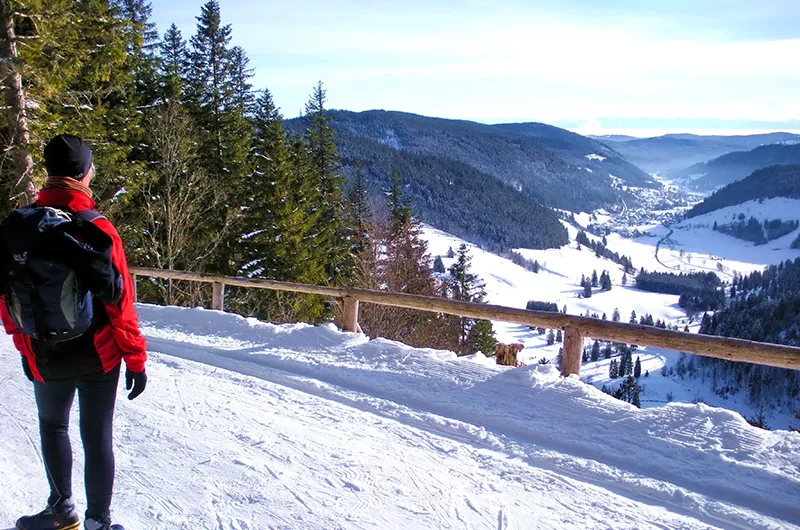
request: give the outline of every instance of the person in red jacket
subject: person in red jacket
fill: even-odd
[[[134,305],[134,289],[128,268],[121,239],[113,225],[104,217],[94,214],[92,223],[112,238],[111,258],[123,284],[119,303],[109,304],[95,297],[93,302],[96,322],[92,330],[76,338],[53,344],[25,335],[15,324],[9,313],[5,297],[0,297],[0,314],[5,329],[21,354],[24,373],[32,381],[38,410],[42,451],[50,492],[46,508],[38,514],[22,517],[17,522],[17,528],[23,530],[58,529],[78,529],[81,521],[71,498],[72,453],[68,431],[70,408],[77,390],[80,413],[80,431],[85,453],[85,483],[87,502],[85,530],[107,530],[111,528],[110,509],[114,478],[114,458],[112,442],[113,415],[122,360],[126,366],[126,389],[131,391],[127,398],[134,399],[144,391],[147,381],[145,370],[146,343],[140,332]],[[90,148],[81,138],[70,135],[58,135],[45,148],[44,155],[48,178],[34,206],[47,206],[74,213],[95,209],[90,185],[95,175]]]

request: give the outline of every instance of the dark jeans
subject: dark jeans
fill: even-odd
[[[84,376],[71,379],[50,381],[46,383],[35,382],[34,386],[39,418],[42,452],[51,492],[49,501],[52,505],[61,498],[72,497],[72,451],[68,431],[70,409],[77,389],[79,399],[80,431],[85,453],[85,485],[88,504],[85,516],[101,520],[109,518],[115,470],[112,433],[114,408],[120,371],[119,366],[110,372]]]

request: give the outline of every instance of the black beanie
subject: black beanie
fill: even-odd
[[[82,178],[89,170],[92,165],[92,154],[88,145],[79,137],[67,134],[63,134],[55,137],[48,143],[44,150],[45,165],[48,175],[52,176],[73,177]]]

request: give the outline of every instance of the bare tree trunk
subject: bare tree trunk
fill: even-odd
[[[33,167],[33,160],[27,149],[31,139],[26,112],[26,100],[18,67],[18,58],[11,0],[0,0],[0,72],[2,76],[10,139],[7,149],[14,163],[15,169],[11,198],[18,201],[19,205],[28,205],[36,200],[36,188],[31,178]]]

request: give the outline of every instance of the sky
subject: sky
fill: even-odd
[[[286,118],[298,116],[318,79],[324,82],[330,107],[355,111],[382,109],[489,123],[539,121],[589,134],[630,134],[646,136],[668,132],[737,133],[800,129],[800,0],[435,0],[397,0],[393,2],[358,0],[296,0],[292,2],[219,0],[223,23],[232,27],[232,44],[244,48],[255,71],[254,88],[269,88]],[[153,17],[161,34],[175,22],[187,41],[194,33],[203,0],[153,0]]]

